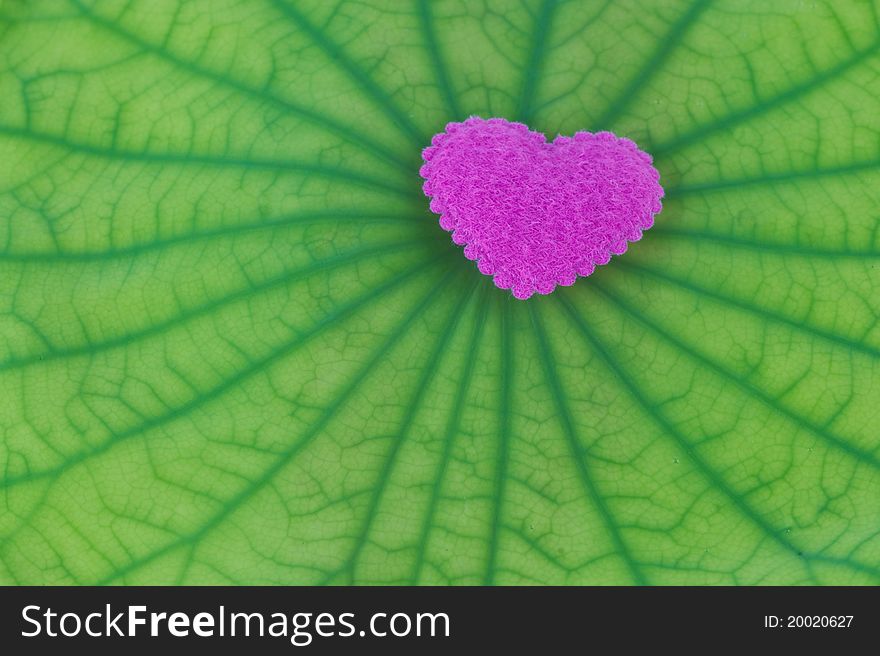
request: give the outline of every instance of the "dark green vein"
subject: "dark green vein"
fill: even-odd
[[[833,80],[877,53],[880,48],[880,38],[866,48],[856,52],[850,57],[804,82],[793,86],[765,100],[743,109],[737,110],[704,125],[699,125],[691,130],[665,142],[652,146],[652,152],[656,158],[663,157],[676,150],[699,141],[720,130],[728,130],[739,124],[804,96]]]
[[[832,249],[797,245],[799,244],[759,242],[731,235],[662,226],[656,226],[651,229],[651,234],[660,236],[686,239],[711,241],[735,247],[758,251],[764,251],[775,254],[786,254],[811,258],[834,259],[848,258],[871,259],[880,259],[880,251]],[[873,220],[880,222],[880,218]]]
[[[220,397],[227,391],[299,349],[324,330],[350,316],[358,310],[381,298],[387,293],[438,262],[439,257],[419,264],[403,273],[396,273],[383,283],[373,288],[366,294],[326,315],[309,329],[254,361],[217,385],[166,413],[113,435],[99,445],[72,455],[64,462],[54,467],[39,471],[7,477],[0,481],[0,488],[8,488],[16,485],[59,475],[73,466],[106,452],[116,445],[187,415],[203,405]]]
[[[740,513],[769,538],[785,550],[799,557],[806,557],[803,551],[790,542],[785,536],[784,531],[773,526],[745,501],[744,497],[729,487],[724,478],[702,458],[693,446],[659,410],[657,405],[650,401],[606,349],[572,305],[564,296],[560,296],[560,301],[575,326],[622,385],[645,412],[673,441],[683,455],[689,459],[707,482],[726,497]]]
[[[876,580],[880,581],[880,569],[853,560],[832,556],[828,556],[821,554],[814,554],[809,558],[813,561],[833,565],[846,567],[870,576]],[[814,574],[813,576],[814,580],[817,580]]]
[[[455,273],[455,269],[451,269],[407,314],[378,348],[351,379],[343,390],[324,410],[323,414],[310,426],[308,431],[280,455],[273,464],[251,483],[230,498],[217,513],[212,516],[197,530],[183,536],[148,555],[130,562],[98,583],[102,585],[124,577],[128,573],[182,546],[197,544],[208,534],[250,498],[263,488],[319,434],[365,380],[393,347],[437,297],[437,289],[444,289]],[[424,267],[412,271],[411,276]]]
[[[594,130],[603,130],[611,128],[613,123],[629,106],[634,101],[641,90],[646,87],[649,81],[662,67],[678,45],[685,34],[709,5],[711,0],[695,0],[684,14],[675,22],[667,33],[661,37],[657,46],[647,58],[641,68],[617,96],[610,101],[606,109],[594,123]]]
[[[388,182],[387,176],[372,176],[348,169],[303,161],[218,155],[202,155],[190,153],[153,152],[108,148],[85,143],[71,141],[61,136],[34,132],[24,128],[0,125],[0,135],[31,142],[45,144],[65,149],[70,152],[111,160],[119,160],[129,162],[141,162],[146,164],[190,166],[195,165],[223,168],[238,168],[244,170],[292,171],[305,174],[359,184],[369,187],[386,190],[405,197],[422,197],[416,188],[410,185],[396,185]]]
[[[20,519],[13,528],[0,539],[0,554],[4,551],[22,531],[29,527],[39,511],[45,506],[52,488],[52,481],[47,481],[37,500],[25,514]],[[7,457],[6,469],[8,473],[8,459]],[[6,513],[12,514],[7,507]]]
[[[586,495],[598,512],[607,530],[616,553],[620,556],[636,585],[648,585],[647,579],[631,552],[624,539],[615,517],[598,488],[586,461],[588,455],[579,440],[571,411],[566,402],[566,396],[562,389],[555,365],[555,359],[548,341],[545,329],[533,302],[529,309],[541,360],[543,364],[547,381],[559,414],[559,419],[562,426],[570,456],[574,463]]]
[[[456,93],[453,88],[444,57],[436,37],[435,28],[436,27],[430,0],[416,0],[420,20],[420,24],[428,55],[436,75],[439,89],[447,106],[449,114],[448,118],[453,120],[463,118]]]
[[[760,177],[750,178],[736,178],[706,182],[680,185],[666,189],[666,199],[689,195],[715,192],[733,189],[738,191],[743,187],[768,184],[783,183],[804,180],[820,179],[824,177],[840,176],[868,171],[876,171],[880,166],[880,158],[876,159],[824,168],[817,168],[805,170],[774,173],[768,173]]]
[[[174,584],[175,586],[179,586],[183,585],[189,570],[193,563],[195,549],[194,547],[187,550],[187,552],[180,566],[179,571]],[[221,573],[219,574],[228,580],[232,580]]]
[[[509,445],[511,434],[511,390],[515,373],[512,340],[512,317],[511,298],[505,295],[499,295],[500,311],[500,338],[501,362],[499,412],[499,442],[493,494],[494,507],[490,530],[490,536],[488,548],[488,559],[484,581],[484,585],[496,585],[497,561],[502,523],[503,506],[510,454]]]
[[[377,84],[363,68],[345,52],[343,48],[309,21],[301,11],[293,5],[279,0],[269,0],[282,14],[288,18],[299,28],[325,53],[329,60],[348,74],[385,113],[391,122],[402,132],[410,137],[416,146],[427,145],[428,139],[409,117],[398,107],[384,89]]]
[[[621,268],[631,270],[663,280],[698,295],[704,296],[753,314],[765,320],[769,320],[786,325],[799,332],[803,332],[833,343],[848,350],[859,352],[874,358],[880,358],[880,349],[813,326],[798,319],[792,319],[776,311],[743,301],[648,267],[643,266],[621,260]]]
[[[350,583],[354,583],[357,564],[363,550],[366,545],[382,499],[389,482],[400,451],[405,442],[429,385],[436,375],[438,365],[450,340],[455,333],[461,318],[462,310],[469,300],[480,281],[476,280],[468,293],[461,293],[459,300],[453,307],[446,321],[441,326],[440,335],[429,358],[424,364],[422,374],[414,389],[399,429],[393,437],[391,447],[385,458],[377,479],[372,488],[372,492],[363,523],[358,533],[352,550],[344,566],[339,573],[347,573],[350,578]]]
[[[331,270],[335,268],[356,262],[366,257],[388,254],[405,250],[422,243],[422,240],[407,240],[402,242],[361,249],[315,262],[303,267],[288,271],[232,293],[190,308],[166,320],[135,331],[123,334],[101,341],[74,347],[60,348],[28,356],[13,358],[0,362],[0,372],[26,367],[59,359],[90,355],[117,347],[130,345],[133,341],[155,336],[173,327],[208,314],[214,310],[261,292],[305,278],[313,274]]]
[[[539,12],[532,37],[532,47],[524,70],[519,101],[515,113],[517,120],[529,124],[533,118],[533,105],[538,83],[541,77],[547,38],[552,26],[553,14],[557,5],[557,0],[544,0]]]
[[[4,252],[0,251],[0,262],[64,264],[74,262],[92,263],[106,260],[131,258],[183,244],[223,237],[236,236],[258,231],[292,227],[299,225],[314,225],[326,222],[333,225],[348,221],[371,225],[381,223],[417,223],[417,219],[410,214],[396,216],[386,211],[372,212],[347,209],[338,210],[320,210],[289,214],[278,218],[269,218],[198,230],[119,247],[101,250]]]
[[[608,8],[614,4],[615,0],[604,0],[601,7],[586,21],[582,23],[580,27],[577,31],[563,39],[560,45],[564,45],[568,42],[574,39],[588,39],[587,30],[601,18]],[[533,114],[542,110],[545,110],[563,100],[569,98],[574,91],[574,87],[557,93],[553,96],[544,100],[540,104],[533,108]],[[586,78],[586,74],[582,77],[581,84]]]
[[[463,411],[464,401],[469,391],[475,367],[477,353],[482,337],[488,311],[487,294],[489,288],[484,284],[478,303],[478,308],[469,345],[465,355],[465,365],[452,406],[443,439],[443,447],[440,461],[435,472],[430,497],[422,524],[418,541],[418,549],[410,581],[412,585],[418,584],[424,565],[429,535],[433,526],[441,494],[442,484],[452,456],[454,443],[459,429]]]
[[[315,111],[268,93],[264,90],[249,86],[231,78],[199,66],[192,62],[183,60],[160,46],[153,44],[126,30],[119,25],[93,12],[83,5],[81,0],[72,0],[83,15],[89,20],[122,39],[135,45],[145,52],[152,54],[170,63],[177,68],[227,87],[245,95],[275,106],[287,113],[296,115],[328,131],[359,145],[368,152],[392,163],[404,171],[411,171],[412,165],[379,141],[375,141],[366,134],[353,128],[349,125],[331,119],[326,114]]]
[[[830,446],[860,462],[880,470],[880,458],[877,454],[852,444],[830,432],[824,427],[804,418],[788,408],[758,387],[744,378],[707,357],[647,318],[645,314],[598,284],[593,284],[594,289],[604,296],[612,303],[673,345],[678,349],[718,375],[731,381],[771,410],[786,417],[798,427],[815,435]]]

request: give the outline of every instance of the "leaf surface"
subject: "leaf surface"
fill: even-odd
[[[848,1],[325,1],[7,2],[0,21],[0,578],[6,583],[249,584],[877,584],[880,580],[880,221],[880,24],[876,2]],[[420,150],[445,124],[474,114],[522,120],[550,135],[608,128],[652,152],[668,196],[656,226],[623,256],[570,288],[520,303],[479,275],[436,223],[419,188]]]

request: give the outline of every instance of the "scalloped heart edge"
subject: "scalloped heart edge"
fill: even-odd
[[[438,223],[444,231],[451,233],[453,243],[462,247],[465,258],[475,262],[480,273],[491,276],[496,287],[500,289],[510,289],[514,284],[504,279],[502,275],[482,266],[478,257],[467,254],[466,240],[457,240],[454,227],[446,228],[452,221],[445,213],[441,203],[433,195],[430,178],[430,161],[440,145],[452,134],[464,126],[482,122],[492,124],[505,123],[516,130],[531,135],[533,140],[540,144],[552,145],[584,140],[592,137],[616,142],[634,152],[650,166],[660,191],[650,217],[642,223],[637,236],[625,237],[606,252],[593,259],[588,268],[576,272],[569,278],[555,281],[552,286],[536,287],[526,295],[511,294],[517,299],[526,300],[534,294],[549,295],[559,286],[571,286],[581,277],[587,277],[595,272],[596,266],[604,266],[610,262],[613,255],[622,255],[627,251],[628,245],[641,240],[645,231],[653,226],[655,216],[663,209],[661,200],[665,195],[663,188],[659,183],[660,173],[653,165],[653,157],[639,148],[635,142],[625,137],[619,137],[610,131],[601,131],[593,133],[586,131],[579,131],[570,136],[558,134],[551,143],[543,132],[532,130],[525,124],[496,117],[487,119],[474,115],[464,121],[447,123],[443,131],[434,135],[429,146],[421,150],[424,163],[418,172],[424,181],[422,188],[425,195],[431,199],[429,205],[430,210],[439,216]]]

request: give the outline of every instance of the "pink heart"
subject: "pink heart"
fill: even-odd
[[[624,254],[628,241],[638,241],[661,209],[662,188],[650,155],[640,150],[635,143],[608,132],[577,132],[573,137],[559,136],[550,144],[542,133],[529,131],[527,126],[502,119],[472,117],[461,123],[450,123],[432,139],[432,145],[423,151],[424,164],[420,170],[432,212],[442,215],[439,222],[456,244],[463,245],[466,258],[476,260],[481,273],[493,276],[496,287],[511,290],[517,299],[528,299],[533,293],[550,294],[557,285],[572,285],[578,276],[589,276],[597,266],[608,263],[612,254]]]

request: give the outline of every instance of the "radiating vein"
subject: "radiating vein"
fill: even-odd
[[[880,349],[814,326],[799,319],[793,319],[783,314],[768,308],[762,307],[710,289],[662,272],[653,268],[622,261],[621,268],[660,279],[694,293],[732,306],[759,317],[765,320],[769,320],[786,325],[797,331],[809,334],[850,350],[859,352],[874,358],[880,358]]]
[[[827,248],[780,242],[757,241],[736,236],[705,231],[663,226],[656,226],[651,229],[651,235],[656,236],[678,238],[690,240],[704,240],[735,247],[757,251],[764,251],[774,254],[802,256],[808,258],[818,258],[831,260],[855,258],[860,259],[880,259],[880,250],[859,250],[836,248]],[[879,217],[873,221],[880,222]]]
[[[407,222],[415,225],[419,219],[408,213],[397,215],[384,211],[366,211],[346,209],[305,211],[289,214],[276,218],[268,218],[201,229],[123,246],[91,250],[31,251],[0,251],[0,262],[61,264],[74,263],[91,263],[108,260],[132,258],[181,245],[203,240],[241,235],[266,230],[304,225],[315,225],[323,223],[335,225],[348,221],[371,225],[383,223],[398,224]]]
[[[429,535],[433,527],[441,492],[442,484],[448,469],[460,424],[465,399],[470,389],[476,362],[477,353],[482,338],[488,310],[487,294],[488,286],[484,286],[478,300],[478,307],[468,348],[465,353],[465,365],[450,411],[443,439],[442,453],[436,470],[429,500],[421,527],[414,567],[409,578],[411,584],[417,584],[420,580],[425,560]]]
[[[523,73],[522,86],[515,115],[518,121],[529,123],[533,118],[533,103],[542,71],[547,39],[552,27],[553,16],[558,0],[544,0],[539,11],[531,41],[532,47]]]
[[[746,177],[687,184],[681,184],[666,189],[666,198],[670,199],[694,195],[733,190],[739,191],[743,187],[763,185],[768,185],[850,175],[870,171],[880,170],[880,158],[828,167],[816,167],[812,169],[796,170],[784,172],[768,173],[758,177]]]
[[[276,106],[284,112],[298,116],[328,131],[360,145],[367,151],[393,164],[404,171],[408,171],[412,168],[410,163],[400,158],[398,154],[379,141],[373,140],[368,134],[353,128],[349,125],[329,118],[326,114],[292,102],[269,93],[264,89],[249,86],[228,76],[216,73],[193,62],[184,60],[160,46],[150,43],[119,25],[93,12],[78,0],[70,0],[88,20],[141,49],[160,58],[185,71],[227,87],[245,95]]]
[[[212,516],[196,530],[185,535],[154,552],[143,557],[132,561],[112,573],[98,584],[106,584],[114,580],[123,579],[127,573],[134,571],[159,557],[184,545],[197,544],[251,497],[271,482],[275,476],[309,444],[315,439],[375,368],[411,327],[415,321],[437,298],[436,290],[432,288],[428,293],[420,299],[350,380],[341,393],[332,400],[319,418],[310,425],[309,430],[280,455],[272,465],[266,469],[255,480],[229,499],[216,514]],[[453,268],[440,281],[441,287],[456,273]]]
[[[682,148],[697,142],[719,131],[729,130],[737,125],[805,96],[826,84],[838,79],[849,70],[871,58],[880,51],[880,39],[876,39],[867,47],[856,52],[850,57],[802,82],[764,100],[760,100],[752,106],[733,111],[708,123],[697,126],[667,141],[652,146],[652,153],[656,158],[665,157]]]
[[[655,74],[661,70],[666,61],[679,44],[687,31],[697,20],[710,4],[711,0],[694,0],[687,11],[674,23],[669,31],[659,39],[657,47],[646,57],[642,66],[619,93],[609,103],[605,110],[594,123],[594,130],[605,130],[613,126],[615,120],[623,114]]]
[[[100,146],[71,140],[65,137],[7,125],[0,125],[0,136],[62,148],[72,153],[76,153],[113,161],[136,162],[155,165],[200,166],[246,170],[290,171],[353,183],[393,192],[404,197],[418,197],[418,192],[413,186],[389,183],[388,176],[374,176],[350,169],[325,165],[315,162],[227,155],[210,155],[193,153],[141,151]]]
[[[875,452],[859,447],[832,433],[825,427],[809,420],[791,410],[757,386],[729,369],[710,359],[647,318],[644,314],[622,299],[606,290],[601,286],[595,283],[594,288],[612,303],[617,306],[680,350],[699,362],[705,367],[734,383],[771,410],[785,416],[799,427],[815,435],[828,445],[856,460],[858,463],[870,465],[874,469],[880,470],[880,457]]]
[[[499,295],[500,313],[500,351],[501,355],[500,394],[498,409],[499,419],[499,442],[493,496],[494,506],[491,524],[489,528],[488,560],[483,585],[496,585],[497,561],[499,546],[510,452],[512,408],[511,403],[511,391],[515,374],[512,338],[512,316],[511,299],[506,296]]]
[[[784,531],[775,527],[750,505],[741,494],[731,488],[719,473],[712,468],[693,446],[691,442],[662,414],[657,405],[649,400],[597,337],[593,333],[581,316],[567,299],[560,297],[560,301],[574,324],[596,353],[644,411],[674,442],[678,448],[694,465],[711,487],[719,491],[735,508],[767,537],[788,552],[800,558],[807,558],[806,554],[785,537]]]
[[[437,40],[436,31],[436,25],[433,14],[432,0],[416,0],[417,9],[419,13],[420,23],[425,42],[427,53],[437,78],[439,89],[447,106],[449,114],[447,118],[453,120],[462,118],[462,113],[459,104],[457,94],[454,90],[441,47]]]
[[[131,345],[135,341],[158,335],[174,327],[203,316],[232,303],[265,291],[303,279],[311,275],[356,262],[369,257],[403,251],[421,244],[421,240],[407,240],[400,242],[359,249],[313,262],[306,266],[283,272],[258,283],[187,309],[163,321],[150,325],[138,330],[125,333],[103,340],[65,348],[56,348],[26,356],[14,357],[0,362],[0,373],[61,359],[95,355],[100,352],[123,346]]]
[[[40,479],[57,476],[70,468],[105,452],[116,445],[173,421],[218,398],[231,389],[264,370],[270,365],[295,352],[329,327],[343,320],[358,310],[381,298],[394,288],[401,285],[437,263],[439,258],[419,264],[405,272],[392,274],[384,283],[377,285],[355,300],[339,306],[316,323],[312,327],[260,357],[210,389],[199,394],[186,403],[176,407],[164,414],[152,418],[113,435],[98,445],[69,456],[67,460],[57,466],[37,471],[7,477],[0,481],[0,488],[6,488]]]
[[[343,48],[309,21],[299,8],[282,0],[269,0],[281,13],[287,17],[311,39],[327,56],[329,60],[346,72],[385,113],[392,123],[412,139],[416,146],[427,145],[427,137],[415,124],[395,103],[389,94],[371,78],[369,74],[353,59],[345,52]]]
[[[443,324],[434,349],[422,366],[422,373],[406,406],[406,412],[395,435],[393,436],[391,446],[385,457],[366,510],[364,520],[356,537],[354,545],[342,570],[351,576],[350,584],[354,582],[354,575],[360,555],[367,543],[370,531],[377,514],[379,506],[388,485],[400,451],[408,435],[417,412],[420,408],[426,391],[437,372],[438,365],[450,340],[456,331],[464,308],[476,288],[478,281],[474,281],[470,291],[460,294],[460,298]],[[444,285],[438,289],[447,289]]]
[[[572,414],[566,400],[566,396],[560,383],[555,363],[555,357],[551,350],[543,324],[534,304],[529,304],[529,310],[541,361],[543,365],[547,382],[557,409],[570,456],[575,465],[586,496],[599,513],[616,552],[623,561],[633,580],[636,585],[648,585],[648,580],[624,539],[618,523],[602,493],[598,488],[586,460],[588,456],[578,438]]]

